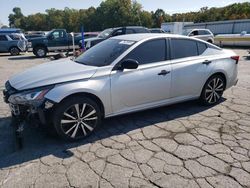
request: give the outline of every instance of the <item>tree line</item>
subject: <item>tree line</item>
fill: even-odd
[[[214,8],[202,7],[199,11],[195,12],[181,13],[169,15],[164,10],[160,9],[150,12],[143,9],[141,4],[135,1],[127,0],[104,0],[97,8],[91,7],[87,9],[71,9],[67,7],[62,10],[54,9],[56,8],[47,9],[45,13],[38,13],[24,16],[20,8],[18,7],[13,8],[13,12],[9,16],[9,26],[20,28],[26,31],[45,31],[57,28],[64,28],[69,32],[73,31],[75,32],[79,32],[81,26],[84,25],[84,31],[100,31],[106,28],[130,25],[141,25],[149,28],[154,27],[160,27],[162,22],[195,22],[197,23],[211,21],[219,21],[237,19],[245,19],[250,18],[250,2],[241,3],[237,3],[221,8]]]

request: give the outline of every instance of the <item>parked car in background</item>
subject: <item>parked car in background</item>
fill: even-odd
[[[0,28],[0,33],[10,34],[13,33],[22,33],[22,30],[17,28]]]
[[[99,35],[99,32],[84,32],[84,39],[86,39],[96,37]],[[81,33],[79,33],[75,36],[80,36],[81,38]]]
[[[32,39],[33,38],[42,37],[46,35],[45,32],[41,31],[28,31],[30,32],[26,32],[25,35],[26,39]]]
[[[224,50],[210,43],[197,39],[178,35],[160,34],[151,34],[138,34],[124,35],[110,38],[91,48],[74,60],[66,59],[51,62],[37,66],[16,75],[9,79],[5,84],[4,97],[5,102],[9,103],[14,117],[22,121],[29,117],[39,118],[43,124],[50,125],[50,131],[54,129],[63,139],[76,140],[84,138],[90,134],[105,118],[175,103],[199,98],[204,105],[213,105],[219,103],[224,91],[237,83],[237,70],[239,57],[232,50]]]
[[[151,28],[148,30],[152,33],[165,33],[165,31],[160,28]]]
[[[39,37],[43,37],[45,35],[41,34],[29,34],[25,35],[26,40],[27,39],[31,39]]]
[[[250,47],[250,34],[246,34],[248,33],[245,31],[244,31],[239,34],[222,34],[216,35],[215,40],[215,44],[222,47],[223,46],[239,46]]]
[[[183,34],[187,36],[196,38],[206,41],[210,43],[214,43],[214,36],[212,32],[208,29],[192,29],[190,30],[184,30]]]
[[[143,33],[150,33],[150,32],[147,28],[139,26],[125,26],[127,27],[110,28],[105,30],[100,33],[97,37],[85,40],[84,41],[86,50],[101,42],[111,37],[128,34]],[[79,47],[82,48],[82,42],[80,39],[79,43]]]
[[[20,33],[1,33],[0,31],[0,53],[9,53],[14,56],[15,55],[19,55],[21,51],[22,52],[27,51],[28,42],[26,38]]]
[[[45,36],[33,38],[29,39],[29,48],[32,48],[33,54],[40,58],[46,56],[48,52],[63,51],[69,51],[73,49],[73,44],[72,37],[71,35],[67,33],[65,29],[54,29],[45,35]],[[75,44],[78,44],[80,40],[81,38],[81,36],[75,36],[74,39]],[[74,47],[79,48],[79,46],[77,45]]]

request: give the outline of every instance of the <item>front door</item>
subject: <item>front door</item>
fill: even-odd
[[[49,51],[66,50],[68,49],[68,40],[66,35],[67,35],[64,31],[60,30],[56,30],[51,33],[51,37],[49,37],[48,43],[48,47]]]
[[[124,59],[132,59],[137,60],[139,64],[138,68],[134,70],[112,71],[111,76],[111,97],[113,112],[116,113],[128,112],[132,110],[138,109],[149,106],[160,101],[168,99],[170,95],[171,77],[171,67],[170,62],[167,58],[166,53],[166,39],[158,39],[146,42],[140,45],[127,55]]]

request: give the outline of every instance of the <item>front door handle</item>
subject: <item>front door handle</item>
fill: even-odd
[[[164,76],[170,73],[170,71],[163,70],[159,73],[157,74],[159,75],[163,75]]]
[[[212,64],[212,61],[206,60],[203,62],[202,63],[202,64],[209,65],[211,62]]]

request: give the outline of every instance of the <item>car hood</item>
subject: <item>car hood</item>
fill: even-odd
[[[11,86],[18,90],[23,90],[35,88],[64,82],[83,79],[88,79],[92,76],[93,76],[97,69],[97,67],[92,66],[88,66],[74,62],[68,58],[69,59],[58,60],[46,63],[36,66],[21,73],[15,75],[9,79]]]

